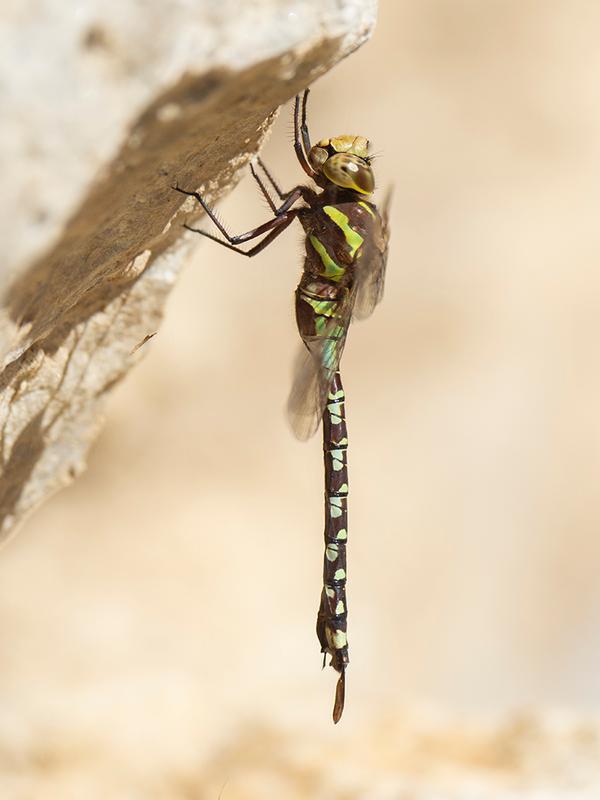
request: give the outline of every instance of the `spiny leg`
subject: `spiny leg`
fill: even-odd
[[[294,116],[294,148],[299,162],[303,169],[309,177],[314,178],[315,174],[307,159],[309,150],[305,152],[303,148],[303,141],[306,147],[306,143],[310,144],[306,122],[306,100],[310,89],[306,89],[302,96],[298,94],[295,99]],[[300,114],[300,108],[302,104],[302,113]],[[302,122],[299,121],[301,116]]]
[[[250,166],[252,176],[258,184],[261,192],[267,201],[274,214],[278,216],[284,213],[303,195],[304,187],[297,186],[284,195],[280,193],[278,188],[274,185],[281,199],[285,200],[278,208],[274,203],[267,189],[262,180],[256,171],[252,162]],[[268,173],[266,173],[269,179],[273,183],[272,179]],[[261,161],[262,168],[265,168]]]
[[[316,176],[307,159],[311,146],[307,123],[307,100],[310,90],[307,88],[302,95],[297,95],[295,99],[294,114],[294,148],[298,159],[303,169],[312,179]],[[287,193],[283,192],[260,157],[257,156],[256,161],[279,197],[284,202],[279,209],[275,206],[269,193],[255,169],[253,164],[250,165],[251,171],[272,211],[277,214],[291,206],[299,196],[298,194],[292,202],[290,198],[302,187],[296,187]]]
[[[252,162],[250,164],[250,168],[252,176],[257,183],[259,187],[262,194],[266,200],[269,206],[275,215],[277,214],[277,207],[273,201],[267,189],[262,180],[257,173]]]
[[[241,237],[230,237],[230,241],[224,241],[206,231],[200,229],[196,229],[184,224],[186,229],[204,236],[229,249],[244,256],[251,257],[259,253],[264,249],[291,224],[298,214],[298,210],[292,210],[283,214],[251,231],[241,235],[243,237],[242,241],[247,241],[268,232],[264,239],[246,251],[235,245],[230,242]]]
[[[343,713],[345,692],[345,670],[349,662],[347,637],[346,564],[348,475],[347,458],[348,439],[345,418],[345,396],[339,372],[336,372],[331,384],[323,417],[323,440],[325,475],[325,552],[323,574],[323,587],[317,619],[317,632],[322,652],[331,656],[330,664],[340,675],[337,683],[333,714],[334,723],[338,722]]]
[[[259,165],[265,174],[267,178],[275,190],[281,200],[284,200],[285,194],[281,190],[278,184],[272,176],[270,172],[267,168],[260,156],[257,156],[256,160]]]
[[[273,220],[271,220],[242,234],[231,236],[210,207],[198,192],[192,192],[181,189],[177,186],[172,186],[173,189],[187,196],[191,196],[197,199],[206,213],[230,245],[234,245],[243,243],[266,233],[276,226],[282,219],[286,218],[289,212],[286,208]],[[221,240],[206,232],[183,225],[188,229],[206,236],[220,243],[225,244]],[[296,212],[292,212],[295,216]]]
[[[184,195],[194,197],[200,204],[206,213],[225,238],[231,243],[234,243],[235,237],[231,237],[225,228],[221,223],[214,212],[201,196],[199,192],[192,191],[192,192],[182,189],[177,184],[171,187],[171,188]],[[188,227],[185,224],[184,227]],[[201,233],[201,231],[195,231]]]
[[[304,92],[302,106],[301,124],[300,129],[305,152],[307,157],[311,149],[311,145],[307,122],[307,101],[310,90],[308,87]]]

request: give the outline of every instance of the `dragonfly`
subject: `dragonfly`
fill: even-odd
[[[349,661],[346,588],[347,573],[346,552],[348,537],[348,437],[345,412],[345,395],[340,372],[341,359],[351,321],[368,317],[382,298],[388,250],[390,191],[380,212],[371,199],[375,186],[369,142],[365,137],[345,134],[311,143],[307,122],[307,103],[309,88],[294,99],[294,150],[301,167],[318,189],[301,184],[284,193],[260,157],[250,164],[251,173],[272,212],[273,218],[242,234],[232,236],[200,193],[173,186],[180,193],[196,199],[221,236],[186,224],[186,228],[244,256],[253,257],[266,248],[297,218],[306,233],[304,267],[295,295],[296,320],[302,343],[288,404],[288,414],[294,434],[303,441],[311,437],[322,422],[325,483],[325,509],[323,582],[316,627],[323,657],[338,674],[333,711],[334,724],[341,719],[345,701],[345,675]],[[260,240],[246,250],[241,246],[256,239]]]

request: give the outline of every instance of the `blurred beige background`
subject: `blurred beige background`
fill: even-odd
[[[97,796],[117,797],[119,781],[187,775],[166,797],[246,797],[318,797],[277,789],[284,773],[267,770],[274,787],[252,795],[246,759],[254,744],[269,753],[303,730],[309,752],[335,753],[340,737],[360,748],[369,725],[391,725],[407,707],[443,708],[459,715],[538,707],[595,711],[600,704],[600,366],[598,358],[600,208],[600,6],[586,2],[382,0],[379,26],[372,41],[313,87],[308,115],[313,139],[345,132],[368,135],[380,155],[375,164],[379,186],[395,185],[392,243],[385,300],[371,320],[353,327],[344,359],[350,441],[349,625],[351,652],[346,713],[338,729],[329,723],[336,675],[322,671],[314,624],[320,590],[322,553],[322,468],[319,437],[306,446],[292,439],[283,413],[297,341],[291,300],[301,269],[301,232],[294,228],[252,262],[203,241],[171,298],[166,320],[142,364],[112,398],[105,427],[82,480],[43,506],[2,551],[0,561],[0,744],[7,764],[25,758],[59,778],[61,759],[71,759],[84,774],[92,761],[107,765]],[[290,139],[290,108],[283,109],[263,156],[285,187],[303,178]],[[219,208],[232,231],[246,230],[268,216],[250,177]],[[208,794],[184,794],[197,768]]]

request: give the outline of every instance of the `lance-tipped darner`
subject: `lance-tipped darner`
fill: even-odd
[[[389,235],[386,201],[381,215],[370,199],[375,187],[367,138],[345,135],[323,140],[311,147],[306,117],[308,90],[296,97],[294,112],[294,148],[301,167],[322,191],[301,185],[283,193],[260,158],[251,167],[251,172],[274,215],[273,219],[243,234],[231,236],[199,193],[174,187],[177,191],[196,198],[225,240],[203,230],[185,227],[243,255],[254,256],[265,248],[297,218],[306,232],[306,252],[302,277],[296,291],[296,320],[303,343],[288,404],[289,417],[296,436],[304,440],[313,435],[322,420],[325,475],[325,549],[322,593],[317,619],[317,633],[324,659],[330,655],[330,664],[339,674],[332,718],[336,724],[344,711],[345,671],[349,662],[347,632],[346,567],[348,472],[346,455],[348,443],[345,415],[345,396],[340,374],[340,361],[351,319],[368,317],[382,297]],[[240,245],[261,236],[265,237],[246,251]],[[274,202],[265,183],[266,179],[280,200],[279,206]],[[260,168],[265,178],[259,176],[256,167]]]

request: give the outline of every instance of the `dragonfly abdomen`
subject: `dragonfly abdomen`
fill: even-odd
[[[333,377],[323,417],[323,440],[325,475],[325,550],[323,574],[323,587],[317,621],[317,631],[322,653],[331,655],[330,665],[340,673],[337,689],[333,715],[334,723],[340,720],[344,705],[345,669],[349,661],[347,635],[346,568],[348,475],[347,454],[348,441],[345,414],[345,396],[339,371]]]

